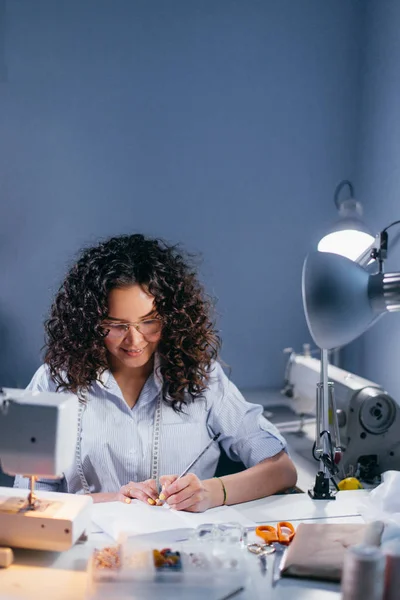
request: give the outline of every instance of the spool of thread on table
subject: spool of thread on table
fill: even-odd
[[[398,600],[400,593],[400,541],[394,539],[393,541],[384,546],[383,552],[386,557],[385,586],[384,600]]]
[[[383,600],[385,573],[385,556],[379,548],[365,545],[357,545],[349,548],[346,552],[343,567],[341,586],[342,600]]]
[[[364,546],[375,546],[379,547],[381,544],[381,540],[384,529],[384,523],[381,521],[372,521],[366,525],[363,537],[361,544]]]
[[[5,568],[9,567],[12,563],[14,558],[12,549],[7,547],[1,547],[0,550],[0,568]]]

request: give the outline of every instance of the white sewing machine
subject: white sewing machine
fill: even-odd
[[[41,491],[35,492],[35,479],[40,478],[50,479],[60,477],[72,463],[75,457],[78,410],[78,399],[71,394],[43,393],[4,388],[0,390],[0,460],[3,471],[11,475],[22,474],[30,478],[30,490],[4,487],[0,487],[0,545],[34,549],[58,551],[69,549],[86,531],[90,526],[92,499],[88,496]]]
[[[400,406],[382,387],[370,381],[330,364],[328,368],[328,377],[335,387],[336,411],[341,445],[343,453],[340,465],[343,477],[358,472],[358,477],[371,484],[383,471],[400,469],[400,444],[399,440],[400,418]],[[284,394],[292,399],[291,404],[292,409],[299,414],[315,413],[315,403],[316,385],[320,377],[321,361],[310,356],[308,350],[303,354],[291,353],[286,371]]]

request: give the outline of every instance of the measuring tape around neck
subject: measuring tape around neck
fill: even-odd
[[[162,405],[163,395],[161,390],[157,397],[157,400],[154,417],[153,428],[152,453],[150,478],[156,480],[156,487],[158,494],[161,492],[159,480],[159,458],[160,436],[161,432],[162,410]]]

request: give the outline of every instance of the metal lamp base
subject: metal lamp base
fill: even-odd
[[[315,484],[313,489],[307,491],[310,497],[315,500],[336,500],[336,494],[331,491],[328,478],[326,478],[323,472],[319,471],[316,476]]]

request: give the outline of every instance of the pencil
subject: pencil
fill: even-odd
[[[177,478],[175,481],[179,480],[181,478],[189,472],[190,470],[198,461],[204,454],[213,443],[220,437],[221,433],[220,432],[213,436],[213,437],[207,444],[203,449],[195,458],[184,470]],[[164,503],[160,500],[156,502]]]
[[[221,433],[219,433],[215,435],[214,436],[204,448],[196,457],[184,470],[178,477],[177,480],[181,478],[189,472],[190,470],[198,461],[204,454],[213,443],[214,442],[220,437]]]

